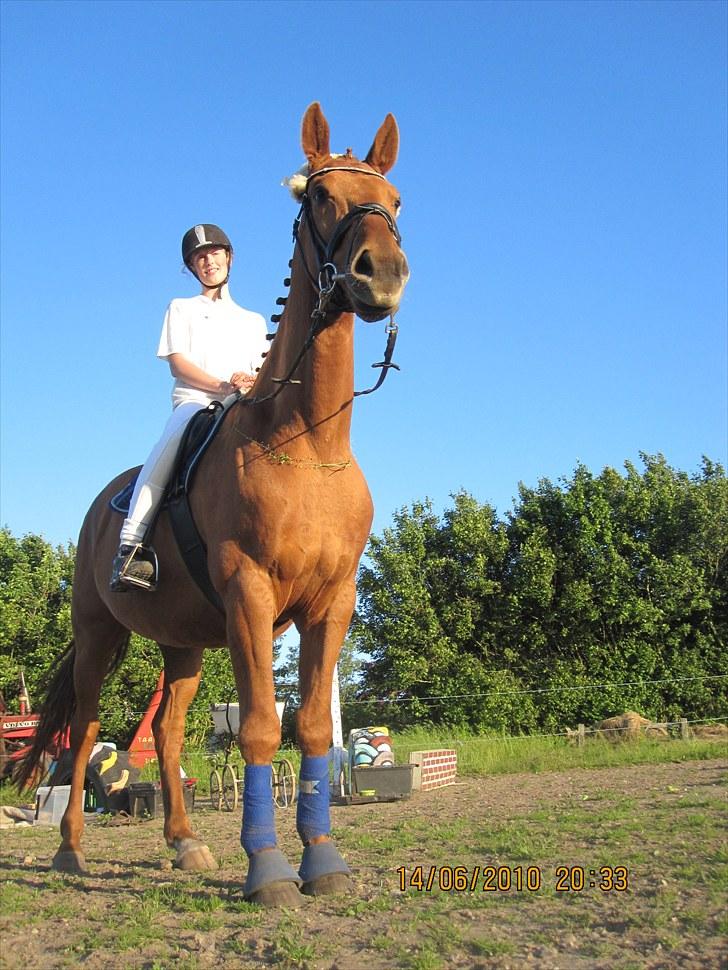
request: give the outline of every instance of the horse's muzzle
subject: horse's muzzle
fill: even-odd
[[[409,267],[405,254],[399,247],[384,254],[368,248],[364,245],[355,254],[346,270],[345,285],[357,316],[367,322],[376,322],[392,314],[397,310],[410,275]]]

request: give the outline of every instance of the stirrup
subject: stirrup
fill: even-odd
[[[119,548],[113,563],[110,585],[111,591],[122,592],[131,587],[151,591],[156,590],[158,579],[158,561],[156,553],[153,547],[137,543],[133,545],[122,544]],[[148,570],[143,568],[135,575],[134,566],[148,566]]]

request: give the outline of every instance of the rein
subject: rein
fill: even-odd
[[[279,386],[268,395],[253,398],[241,397],[240,404],[259,404],[273,399],[279,394],[285,385],[301,383],[292,376],[315,341],[316,336],[326,328],[325,318],[331,309],[341,312],[355,312],[352,308],[339,306],[334,299],[334,292],[338,283],[346,279],[346,273],[340,271],[333,260],[333,254],[344,236],[354,225],[356,229],[367,215],[377,215],[383,217],[399,246],[401,242],[401,235],[391,214],[384,206],[373,202],[353,206],[337,223],[329,240],[324,239],[317,228],[310,205],[310,201],[307,190],[303,195],[301,207],[293,225],[293,243],[300,243],[299,235],[302,224],[308,226],[318,261],[317,274],[312,273],[301,248],[302,263],[308,278],[317,294],[317,304],[311,315],[311,326],[302,346],[285,377],[271,379]],[[392,360],[398,333],[398,328],[392,315],[386,327],[387,339],[383,360],[371,366],[382,370],[375,384],[368,389],[354,392],[354,397],[367,395],[377,390],[382,384],[391,368],[401,370]],[[338,171],[353,172],[386,180],[380,173],[362,168],[339,166],[329,166],[321,169],[309,176],[306,183],[306,191],[311,180],[329,172]],[[348,266],[354,242],[355,232],[352,236],[346,262]]]

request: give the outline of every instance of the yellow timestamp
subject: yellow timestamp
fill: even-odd
[[[401,866],[396,869],[400,891],[413,890],[420,892],[485,892],[504,893],[513,891],[534,893],[550,888],[559,893],[579,893],[589,889],[597,889],[604,893],[615,892],[626,892],[629,888],[629,872],[625,866],[602,866],[593,868],[561,865],[548,870],[538,866],[432,866],[416,865],[411,867]]]

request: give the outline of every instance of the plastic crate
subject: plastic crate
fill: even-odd
[[[35,824],[42,824],[59,825],[63,815],[68,805],[71,789],[71,785],[60,785],[53,787],[38,787],[36,794]]]

